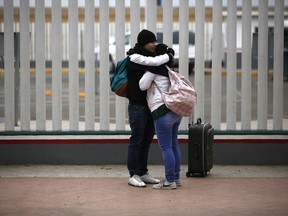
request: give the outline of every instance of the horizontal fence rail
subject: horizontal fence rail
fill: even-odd
[[[196,0],[193,6],[189,0],[181,0],[178,5],[172,0],[159,1],[149,0],[145,1],[133,0],[128,5],[126,0],[115,1],[101,0],[70,0],[67,5],[63,5],[66,1],[52,0],[50,5],[44,0],[31,1],[27,0],[16,1],[4,0],[0,8],[0,132],[35,131],[129,131],[127,110],[128,100],[114,95],[110,90],[110,79],[112,68],[117,61],[125,57],[128,47],[133,47],[136,42],[138,32],[143,28],[147,28],[154,32],[162,32],[164,43],[173,47],[173,31],[179,31],[179,63],[176,70],[190,79],[196,89],[198,97],[193,116],[183,119],[179,129],[183,131],[187,130],[187,125],[198,118],[205,122],[211,122],[215,129],[220,131],[279,130],[288,130],[288,96],[284,92],[288,91],[287,76],[288,49],[285,45],[285,33],[287,28],[283,22],[288,19],[288,6],[284,0],[275,0],[272,5],[267,0],[259,1],[259,5],[252,5],[252,0],[242,0],[241,4],[235,0],[214,0],[211,6],[202,0]],[[189,48],[190,43],[189,32],[195,32],[194,44],[195,54],[191,59]],[[115,38],[114,51],[111,50],[111,38]],[[127,32],[131,39],[126,43]]]

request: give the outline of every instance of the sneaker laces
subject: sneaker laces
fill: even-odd
[[[161,180],[159,184],[159,185],[168,186],[172,184],[173,183],[171,183],[166,180]],[[165,185],[165,183],[166,183],[166,184]]]
[[[153,178],[155,178],[151,175],[149,174],[151,173],[146,172],[148,173],[146,173],[142,176],[147,176]]]
[[[138,175],[134,175],[133,178],[139,182],[142,182],[141,177]]]

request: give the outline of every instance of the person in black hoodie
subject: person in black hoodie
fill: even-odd
[[[130,142],[128,147],[127,166],[130,176],[127,184],[137,187],[144,187],[148,184],[155,184],[161,182],[149,174],[147,166],[148,166],[148,157],[150,145],[153,139],[155,132],[154,124],[152,116],[146,100],[146,91],[140,91],[139,82],[146,70],[148,70],[155,73],[169,61],[173,61],[173,56],[169,54],[169,58],[164,62],[162,66],[152,66],[140,65],[134,62],[129,58],[127,64],[128,76],[128,86],[127,97],[129,101],[128,110],[129,121],[131,132]],[[145,56],[156,57],[156,52],[157,42],[155,34],[148,30],[144,29],[138,34],[137,41],[134,47],[127,52],[127,54],[130,58],[134,54],[139,54]]]

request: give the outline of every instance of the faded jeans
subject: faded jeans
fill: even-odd
[[[178,144],[178,129],[181,122],[182,117],[178,115],[173,112],[169,112],[163,116],[158,119],[154,120],[158,142],[160,146],[165,167],[165,177],[168,182],[173,182],[180,178],[180,169],[181,155]]]

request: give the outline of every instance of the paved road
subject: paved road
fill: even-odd
[[[63,120],[69,120],[69,85],[68,74],[63,74],[63,96],[62,100],[63,104]],[[211,75],[205,75],[205,120],[208,121],[211,119]],[[251,85],[252,87],[252,120],[257,120],[257,77],[252,77]],[[35,91],[36,93],[35,84],[35,74],[31,74],[31,120],[35,120],[36,116]],[[273,109],[273,80],[269,78],[268,83],[268,117],[272,117]],[[0,74],[0,121],[3,121],[4,113],[4,76]],[[222,76],[222,121],[225,122],[226,116],[226,76]],[[241,77],[237,77],[237,93],[236,97],[237,101],[237,121],[240,121],[241,117]],[[113,123],[115,118],[115,96],[111,91],[110,98],[110,109],[111,123]],[[80,121],[85,121],[85,97],[80,97],[79,102]],[[52,96],[46,96],[47,105],[46,109],[47,119],[52,119]],[[99,121],[99,94],[94,94],[96,95],[95,100],[95,122]],[[285,118],[288,118],[288,95],[284,93],[284,105],[283,110]],[[46,89],[51,91],[52,87],[52,77],[51,73],[47,73],[46,78]],[[85,84],[84,75],[79,74],[79,90],[84,92]],[[284,82],[284,86],[283,93],[288,92],[288,82]],[[193,83],[194,79],[194,75],[190,75],[190,79]]]

